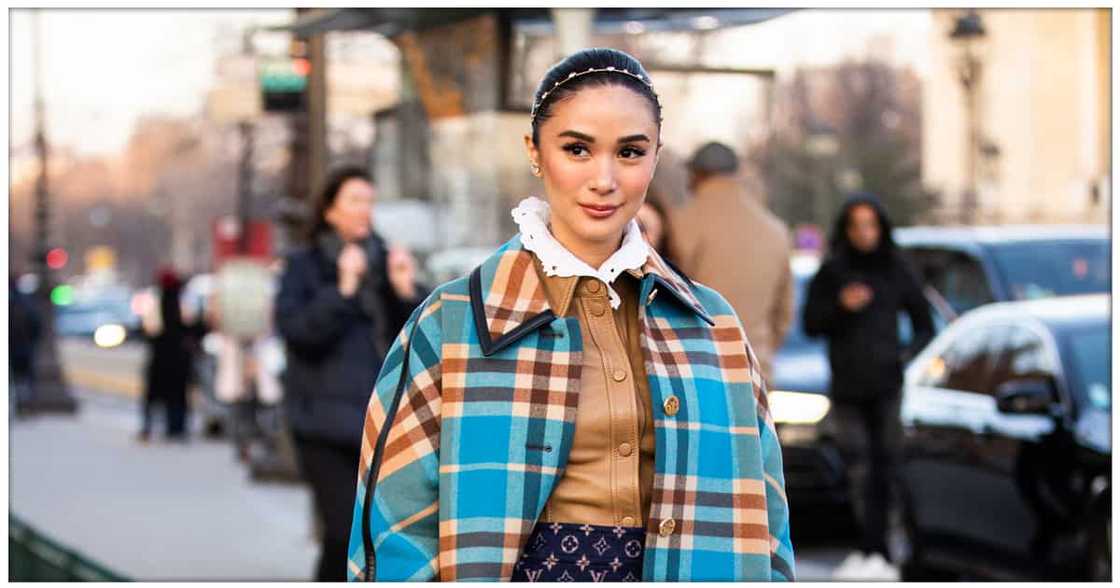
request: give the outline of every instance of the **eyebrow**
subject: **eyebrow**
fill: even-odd
[[[572,130],[566,130],[557,135],[561,137],[570,137],[590,143],[595,143],[595,139],[588,135]],[[622,137],[618,141],[619,144],[643,141],[650,142],[650,139],[644,134],[639,133]]]

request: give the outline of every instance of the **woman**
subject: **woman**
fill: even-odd
[[[182,441],[187,440],[187,420],[189,408],[187,394],[188,385],[191,379],[195,348],[205,329],[201,321],[189,325],[182,318],[181,297],[183,282],[172,268],[162,268],[157,273],[157,281],[159,285],[158,312],[145,326],[146,339],[149,345],[149,351],[145,374],[145,389],[142,410],[142,427],[138,437],[140,441],[147,442],[151,435],[153,413],[157,403],[165,404],[166,424],[166,436],[167,440]]]
[[[414,282],[414,264],[406,252],[394,249],[388,252],[382,240],[372,231],[371,214],[375,192],[368,175],[360,168],[344,168],[332,173],[319,200],[310,234],[310,247],[289,255],[275,304],[274,322],[287,347],[286,368],[283,376],[285,413],[294,436],[301,472],[312,488],[316,511],[324,525],[317,580],[343,580],[350,519],[355,490],[353,472],[359,456],[362,433],[362,414],[389,343],[423,295]]]
[[[889,564],[886,530],[891,488],[901,437],[899,415],[902,366],[933,337],[933,324],[919,281],[897,251],[891,232],[891,223],[879,200],[870,194],[859,194],[847,199],[838,216],[831,238],[830,253],[810,283],[802,320],[807,336],[824,336],[829,342],[832,408],[828,419],[848,464],[851,495],[861,524],[863,537],[860,551],[852,552],[835,572],[836,580],[869,579],[898,580],[898,573]],[[906,310],[913,326],[914,338],[907,350],[899,342],[899,313]]]
[[[648,246],[634,220],[654,171],[660,142],[660,105],[647,73],[633,57],[611,49],[588,49],[572,55],[549,70],[536,93],[526,145],[532,172],[542,180],[546,200],[527,198],[512,212],[520,232],[466,278],[443,285],[414,313],[389,353],[368,407],[350,547],[350,577],[380,580],[749,580],[794,579],[779,446],[765,401],[765,392],[738,320],[722,297],[674,272]]]

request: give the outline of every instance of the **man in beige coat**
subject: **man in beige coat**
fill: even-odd
[[[701,147],[688,162],[692,195],[687,203],[670,214],[670,256],[689,277],[716,290],[726,298],[743,322],[747,336],[761,364],[764,377],[771,380],[773,355],[783,342],[792,319],[793,293],[790,267],[791,239],[785,224],[748,193],[741,181],[735,177],[739,161],[733,150],[723,144],[712,142]]]

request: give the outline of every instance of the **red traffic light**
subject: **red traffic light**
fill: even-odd
[[[49,268],[56,270],[63,268],[68,263],[68,254],[63,248],[54,248],[49,251],[46,256],[46,262]]]
[[[296,73],[301,76],[306,77],[311,73],[311,64],[309,60],[304,58],[297,58],[292,60],[292,67],[295,72]]]

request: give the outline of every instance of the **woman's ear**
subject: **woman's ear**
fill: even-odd
[[[540,175],[540,166],[539,151],[535,144],[533,143],[531,135],[527,134],[524,137],[524,141],[528,158],[529,158],[529,164],[533,175],[538,176]]]

